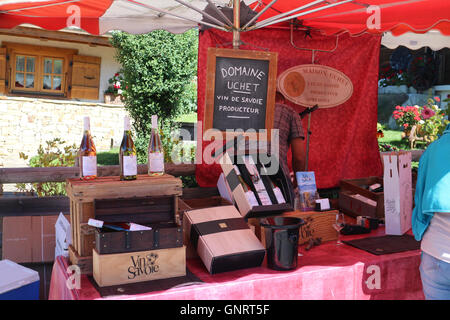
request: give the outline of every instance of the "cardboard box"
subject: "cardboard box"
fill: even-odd
[[[56,236],[55,243],[56,241],[55,250],[55,257],[60,256],[69,257],[68,247],[71,243],[71,227],[69,221],[61,212],[56,222],[55,227],[55,238]]]
[[[184,199],[183,202],[184,206],[183,213],[190,210],[207,208],[219,206],[231,205],[233,204],[226,199],[219,196],[213,196],[211,197],[204,198]],[[193,258],[199,258],[196,249],[191,245],[190,240],[186,231],[186,224],[183,223],[183,243],[186,247],[186,256],[188,259]]]
[[[395,152],[387,155],[383,154],[384,168],[384,197],[385,219],[385,233],[391,235],[402,235],[411,229],[412,201],[412,186],[411,163],[411,152]]]
[[[275,175],[270,176],[261,174],[261,167],[257,155],[252,155],[254,163],[258,166],[259,174],[272,203],[264,205],[262,204],[256,205],[250,200],[240,182],[237,174],[234,168],[234,164],[236,164],[242,177],[252,190],[247,192],[252,193],[256,196],[253,183],[251,180],[250,173],[242,158],[245,155],[235,155],[232,160],[228,153],[224,153],[220,161],[221,168],[224,175],[224,181],[219,181],[222,192],[226,198],[227,190],[231,190],[231,195],[233,200],[236,204],[241,215],[247,219],[252,218],[269,216],[281,213],[287,211],[292,211],[294,208],[294,190],[291,182],[280,167]],[[282,194],[284,203],[279,203],[278,198],[270,184],[271,176],[277,183],[278,191]]]
[[[184,232],[186,233],[191,245],[195,248],[207,269],[211,274],[240,269],[260,266],[265,256],[265,249],[234,206],[229,205],[186,211],[183,219],[184,227]]]
[[[38,262],[50,262],[54,261],[56,244],[55,225],[59,216],[55,215],[49,216],[37,216],[15,217],[3,217],[2,256],[3,259],[8,259],[17,263]],[[66,219],[70,219],[67,214]]]

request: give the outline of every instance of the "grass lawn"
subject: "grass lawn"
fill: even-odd
[[[408,140],[406,139],[402,139],[402,131],[392,130],[383,130],[384,136],[384,137],[377,140],[381,143],[387,143],[393,146],[397,147],[402,150],[410,150],[410,145]],[[420,141],[417,141],[416,144],[415,149],[424,149],[424,143]]]
[[[402,131],[390,130],[384,130],[383,129],[384,137],[377,140],[381,143],[386,143],[391,145],[397,147],[402,150],[410,150],[409,141],[404,139],[402,141]],[[418,166],[418,162],[412,161],[411,165],[412,169],[417,171]],[[422,146],[420,142],[416,144],[416,148],[421,148]]]
[[[387,143],[398,148],[403,150],[407,150],[410,149],[409,145],[409,141],[404,139],[402,141],[402,131],[390,130],[383,130],[384,136],[384,137],[377,140],[381,143]]]
[[[110,150],[105,152],[98,152],[97,155],[97,161],[99,166],[110,165],[118,165],[119,163],[119,155],[118,157],[119,152],[119,148],[114,148]]]
[[[175,119],[175,122],[181,122],[192,123],[196,123],[197,121],[197,114],[195,111],[194,113],[186,114],[182,115]]]

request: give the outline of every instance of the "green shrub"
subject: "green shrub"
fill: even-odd
[[[122,65],[121,74],[124,80],[121,82],[122,94],[125,100],[125,107],[133,119],[133,125],[137,135],[135,139],[138,155],[138,162],[146,163],[148,140],[151,129],[151,115],[158,115],[162,138],[162,143],[165,149],[166,161],[171,160],[166,156],[171,154],[174,143],[170,141],[170,133],[177,129],[174,119],[180,115],[196,111],[196,85],[197,63],[198,31],[191,30],[183,34],[176,35],[162,30],[157,30],[147,34],[133,35],[122,32],[113,32],[111,43],[116,49],[116,60]]]
[[[46,142],[45,149],[41,144],[37,151],[37,155],[31,158],[30,159],[28,165],[31,167],[70,167],[75,165],[78,147],[75,144],[70,146],[64,146],[66,142],[58,138]],[[39,183],[33,183],[29,186],[23,183],[16,184],[16,188],[20,191],[34,193],[41,197],[45,196],[66,195],[65,186],[65,182],[41,182]],[[19,155],[21,159],[27,160],[30,157],[22,152]]]

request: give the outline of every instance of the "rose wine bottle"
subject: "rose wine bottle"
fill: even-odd
[[[135,146],[132,137],[131,131],[130,120],[128,116],[124,116],[124,132],[123,139],[121,143],[119,154],[120,172],[120,180],[135,180],[137,176],[137,159]]]
[[[258,196],[263,206],[264,205],[271,205],[272,203],[259,173],[255,163],[254,162],[252,157],[250,156],[244,156],[244,163],[251,177],[252,182],[256,190]]]
[[[235,165],[234,164],[234,169],[237,175],[239,181],[243,188],[248,202],[251,206],[252,207],[258,206],[259,204],[255,196],[255,195],[249,186],[244,180],[242,177],[240,172],[237,166]]]
[[[97,178],[97,163],[96,148],[90,133],[90,117],[84,117],[84,132],[82,140],[80,145],[79,154],[80,178],[83,180],[89,180]]]
[[[148,148],[148,174],[152,176],[164,175],[164,151],[161,142],[158,129],[158,122],[157,124],[158,119],[157,115],[152,115],[152,124],[151,135]]]
[[[261,165],[261,171],[264,172],[264,177],[267,177],[267,180],[272,189],[278,204],[281,204],[286,203],[283,194],[281,190],[277,185],[273,176],[269,176],[267,172],[267,170],[264,165]]]

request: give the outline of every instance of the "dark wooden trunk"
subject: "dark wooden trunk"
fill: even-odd
[[[151,250],[172,248],[177,247],[181,247],[183,244],[182,228],[174,223],[162,224],[146,224],[146,226],[152,227],[152,230],[136,231],[105,231],[101,229],[95,229],[95,235],[96,249],[99,254],[103,254],[120,253]]]
[[[131,222],[147,226],[152,228],[152,230],[135,231],[115,231],[104,228],[95,230],[95,240],[96,250],[100,254],[124,253],[128,252],[152,250],[179,247],[183,246],[183,238],[182,229],[176,222],[176,215],[178,197],[174,196],[158,196],[156,197],[141,197],[121,199],[113,199],[95,200],[94,204],[95,218],[106,223],[123,222]]]

